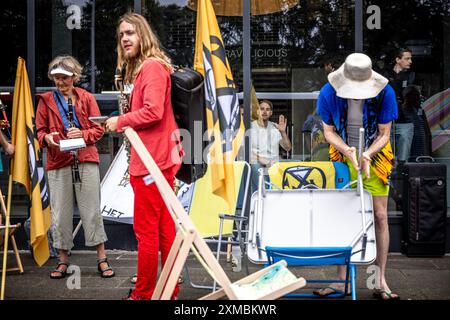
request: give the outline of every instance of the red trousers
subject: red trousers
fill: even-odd
[[[158,252],[161,251],[162,268],[165,263],[176,235],[175,224],[154,182],[146,186],[143,180],[143,176],[130,176],[130,180],[134,193],[134,230],[138,244],[138,257],[137,280],[135,288],[131,296],[136,299],[150,299],[156,287],[158,268]],[[173,187],[174,177],[172,170],[163,171],[163,173],[170,186]],[[171,298],[175,298],[179,291],[178,283]]]

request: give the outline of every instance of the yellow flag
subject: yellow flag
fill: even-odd
[[[46,184],[41,154],[38,141],[36,137],[35,118],[33,103],[28,76],[24,60],[19,56],[16,76],[13,101],[12,130],[12,142],[15,146],[15,151],[10,171],[12,176],[12,180],[24,185],[29,196],[31,205],[30,209],[31,231],[30,241],[33,248],[33,254],[36,262],[40,267],[49,259],[49,251],[47,234],[51,221],[49,200],[47,184]]]
[[[211,144],[209,165],[211,169],[212,189],[215,194],[225,199],[230,207],[237,191],[234,186],[234,173],[233,164],[243,139],[245,128],[240,116],[238,99],[232,73],[226,55],[225,49],[213,7],[210,0],[199,0],[197,6],[196,45],[194,61],[194,68],[204,75],[205,81],[205,97],[208,133]]]

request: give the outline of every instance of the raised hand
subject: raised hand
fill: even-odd
[[[279,121],[277,127],[280,132],[284,132],[286,131],[287,123],[287,118],[286,118],[282,115],[279,116]]]

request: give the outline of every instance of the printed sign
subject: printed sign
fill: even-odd
[[[101,188],[101,204],[100,208],[102,215],[105,219],[128,224],[133,224],[134,193],[130,184],[126,151],[124,145],[122,145],[117,154],[108,171],[102,181]]]

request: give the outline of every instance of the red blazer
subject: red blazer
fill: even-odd
[[[99,163],[99,156],[95,144],[103,135],[104,131],[102,127],[87,119],[88,117],[101,115],[96,101],[93,95],[81,88],[75,87],[75,94],[76,96],[75,111],[80,124],[83,137],[86,143],[86,148],[78,149],[78,158],[80,162],[90,162]],[[47,147],[46,143],[44,139],[45,135],[52,132],[59,132],[59,135],[54,136],[55,143],[62,139],[67,139],[63,122],[58,108],[53,96],[53,92],[47,92],[37,96],[39,101],[36,113],[36,127],[38,139],[41,148]],[[52,170],[62,168],[73,164],[73,158],[70,152],[62,152],[57,148],[52,147],[47,150],[46,170]]]
[[[135,130],[154,159],[156,163],[162,171],[170,168],[175,175],[181,165],[181,159],[184,153],[181,143],[179,130],[174,117],[171,101],[171,82],[170,73],[162,63],[152,59],[147,59],[143,64],[133,83],[134,87],[130,97],[130,112],[129,112],[118,117],[118,131],[123,133],[124,127],[130,127]],[[131,152],[129,170],[130,174],[136,176],[143,176],[149,173],[140,159],[135,150],[131,147]]]

